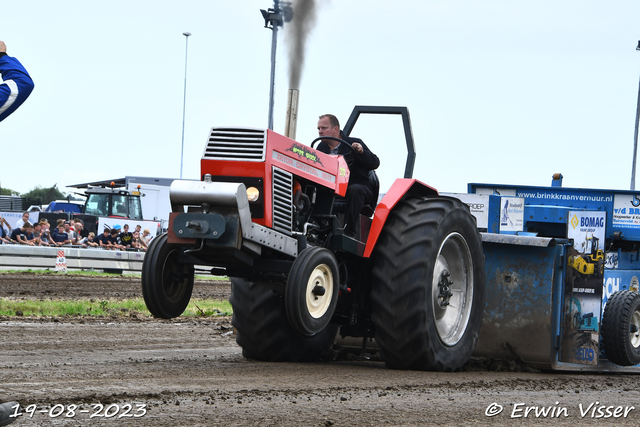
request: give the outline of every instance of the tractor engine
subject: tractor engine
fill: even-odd
[[[202,182],[177,180],[171,185],[170,195],[172,207],[167,242],[178,244],[195,244],[196,239],[202,239],[202,248],[189,254],[205,265],[210,265],[213,260],[225,258],[220,267],[227,269],[226,274],[233,275],[234,265],[239,265],[239,276],[245,276],[248,258],[263,257],[263,251],[273,251],[275,259],[281,256],[297,257],[300,250],[322,237],[313,230],[320,227],[316,222],[309,222],[311,215],[331,215],[334,196],[345,196],[350,171],[343,158],[326,155],[269,130],[245,128],[212,128],[201,161]]]

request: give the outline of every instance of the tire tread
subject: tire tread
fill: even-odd
[[[640,363],[640,349],[634,349],[629,340],[630,324],[634,312],[640,309],[640,293],[624,290],[614,293],[607,302],[604,312],[602,322],[602,340],[605,351],[605,355],[610,362],[623,366],[631,366]]]
[[[457,370],[468,360],[476,343],[482,318],[482,303],[484,296],[484,258],[474,218],[470,214],[467,207],[455,198],[411,198],[401,201],[390,214],[374,251],[373,286],[371,294],[373,307],[372,320],[376,329],[375,339],[380,345],[381,357],[389,367],[396,369],[407,369],[445,371]],[[425,265],[424,254],[440,250],[433,246],[440,243],[433,240],[444,220],[452,215],[466,224],[467,234],[474,235],[469,243],[474,265],[474,292],[472,313],[459,349],[445,353],[438,348],[441,344],[434,325],[429,324],[425,310],[426,289],[424,282],[429,266]]]
[[[251,359],[274,362],[315,362],[321,359],[333,343],[337,331],[336,327],[330,325],[318,334],[310,337],[306,337],[294,330],[288,321],[285,311],[283,298],[265,285],[250,282],[236,278],[231,278],[232,284],[232,291],[230,300],[233,310],[232,324],[237,330],[236,341],[242,348],[244,356]]]

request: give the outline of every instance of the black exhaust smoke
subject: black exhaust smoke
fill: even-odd
[[[287,27],[287,39],[289,54],[289,89],[299,89],[302,71],[305,58],[305,47],[307,39],[316,24],[318,7],[325,0],[294,0],[292,5],[293,11],[293,17],[290,23]]]

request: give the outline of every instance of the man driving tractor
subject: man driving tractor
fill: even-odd
[[[353,237],[359,215],[363,207],[368,204],[373,206],[378,202],[374,198],[374,192],[369,183],[369,172],[378,168],[380,164],[379,158],[371,152],[361,139],[346,136],[340,129],[339,122],[335,115],[326,114],[319,116],[318,127],[319,137],[331,137],[321,141],[317,146],[317,150],[327,154],[353,156],[353,162],[349,165],[350,175],[346,196],[345,219],[344,233]]]

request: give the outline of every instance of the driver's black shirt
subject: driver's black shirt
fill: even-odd
[[[356,142],[361,144],[363,148],[363,153],[359,155],[349,147],[342,143],[338,146],[338,155],[344,155],[353,151],[354,156],[354,160],[353,164],[349,166],[350,172],[349,184],[363,184],[368,185],[368,177],[369,171],[377,169],[380,164],[380,160],[375,154],[371,152],[361,139],[345,136],[342,130],[340,138],[351,145],[352,143]],[[325,142],[321,141],[317,146],[317,150],[327,154],[331,154],[331,151],[329,147]]]

